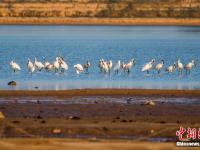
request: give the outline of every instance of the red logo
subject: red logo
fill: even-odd
[[[198,132],[196,128],[192,128],[188,127],[187,129],[183,127],[179,127],[181,128],[176,132],[176,136],[178,136],[180,142],[181,141],[182,141],[185,135],[185,139],[186,138],[189,140],[196,140],[197,138],[200,139],[200,129],[198,129]]]

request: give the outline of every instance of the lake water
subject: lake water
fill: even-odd
[[[0,30],[0,89],[28,89],[30,90],[37,86],[41,89],[55,89],[53,90],[68,89],[95,88],[127,88],[164,89],[200,89],[200,27],[162,26],[31,26],[1,25]],[[194,58],[197,62],[197,66],[193,68],[190,75],[178,75],[177,71],[171,74],[165,73],[163,68],[159,76],[155,70],[151,70],[149,75],[140,71],[142,66],[152,58],[156,58],[156,63],[160,62],[161,58],[165,60],[164,68],[171,64],[173,64],[179,57],[184,65]],[[63,75],[51,73],[45,71],[37,72],[31,75],[28,72],[26,67],[27,59],[28,58],[34,59],[35,57],[42,61],[44,56],[52,63],[57,55],[62,55],[65,59],[69,66],[69,70]],[[127,63],[132,57],[136,60],[136,64],[129,75],[123,73],[116,75],[112,72],[110,76],[99,73],[98,62],[100,58],[104,58],[104,60],[112,60],[115,65],[118,59]],[[73,65],[78,63],[83,64],[88,58],[92,65],[88,74],[81,73],[78,77],[75,73]],[[13,59],[21,66],[22,70],[17,73],[13,73],[8,63]],[[7,83],[12,80],[17,81],[18,85],[13,88],[8,86]]]

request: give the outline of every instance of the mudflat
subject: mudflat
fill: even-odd
[[[199,90],[143,90],[124,89],[120,90],[114,89],[87,89],[83,90],[49,91],[0,91],[0,110],[6,118],[0,120],[0,135],[6,139],[0,141],[3,149],[7,148],[11,149],[17,145],[30,149],[52,148],[61,144],[60,149],[66,148],[75,149],[81,147],[86,150],[88,147],[108,149],[116,149],[119,147],[125,149],[129,149],[136,147],[139,149],[154,149],[165,148],[176,149],[175,144],[177,140],[176,131],[182,126],[184,127],[199,128],[200,124],[199,116],[200,112]],[[153,105],[146,103],[148,101],[152,101]],[[37,147],[35,143],[38,143]]]
[[[199,90],[157,90],[123,89],[119,90],[115,89],[86,89],[84,90],[47,91],[0,91],[0,111],[6,116],[2,123],[3,125],[2,136],[7,137],[48,137],[89,138],[94,137],[98,138],[121,139],[140,139],[145,141],[152,140],[158,140],[175,141],[176,139],[175,133],[179,128],[180,126],[191,127],[199,127],[200,123],[199,116],[200,113]],[[147,101],[154,101],[153,105],[146,104]],[[54,134],[54,129],[59,129],[58,134]]]

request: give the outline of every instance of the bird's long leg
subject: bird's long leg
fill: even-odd
[[[130,69],[127,70],[128,74],[130,73]]]
[[[149,70],[147,70],[147,74],[149,74]]]
[[[102,73],[102,69],[100,67],[100,73]]]
[[[89,72],[87,67],[86,70],[87,75]]]
[[[189,70],[189,75],[190,73],[190,68]]]
[[[115,74],[118,74],[118,70],[119,69],[115,70]]]

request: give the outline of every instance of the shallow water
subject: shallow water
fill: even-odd
[[[27,89],[29,90],[37,88],[46,90],[51,89],[57,90],[64,89],[100,88],[134,88],[157,89],[200,89],[200,62],[199,58],[200,52],[200,27],[182,27],[172,26],[168,27],[164,26],[94,26],[17,26],[11,26],[2,25],[0,28],[0,85],[1,89]],[[171,74],[164,73],[164,68],[159,76],[155,70],[152,70],[148,76],[140,71],[142,66],[152,58],[156,58],[156,63],[160,62],[161,58],[165,60],[165,69],[169,64],[173,64],[179,57],[184,65],[192,59],[196,59],[197,65],[192,71],[190,75],[178,75],[177,71]],[[29,74],[26,68],[27,57],[33,59],[36,57],[43,62],[43,57],[47,57],[49,61],[53,62],[56,56],[62,55],[69,65],[69,69],[64,75],[46,72],[45,71],[37,72],[32,75]],[[122,73],[115,75],[112,71],[110,76],[99,73],[98,62],[99,58],[104,58],[106,60],[112,59],[115,64],[119,60],[127,62],[132,58],[136,59],[136,64],[129,75]],[[73,65],[79,63],[83,64],[88,58],[92,65],[88,74],[81,73],[78,77],[75,73]],[[9,63],[13,58],[21,67],[23,70],[17,73],[13,73],[9,67]],[[17,81],[18,85],[13,88],[7,86],[7,82],[12,80]]]
[[[38,104],[36,103],[45,104],[60,104],[64,105],[79,104],[83,105],[96,104],[127,104],[129,105],[134,104],[132,105],[139,104],[144,104],[149,100],[153,101],[157,104],[161,104],[165,103],[166,104],[170,104],[172,103],[178,105],[200,105],[200,103],[199,98],[191,98],[175,97],[177,98],[169,97],[140,97],[142,96],[136,97],[138,96],[130,97],[120,97],[100,96],[88,96],[90,97],[84,96],[74,96],[76,97],[64,98],[42,97],[35,97],[37,98],[31,97],[18,97],[12,98],[14,97],[9,98],[5,98],[5,97],[0,98],[0,104],[13,104],[11,103],[18,104]]]

